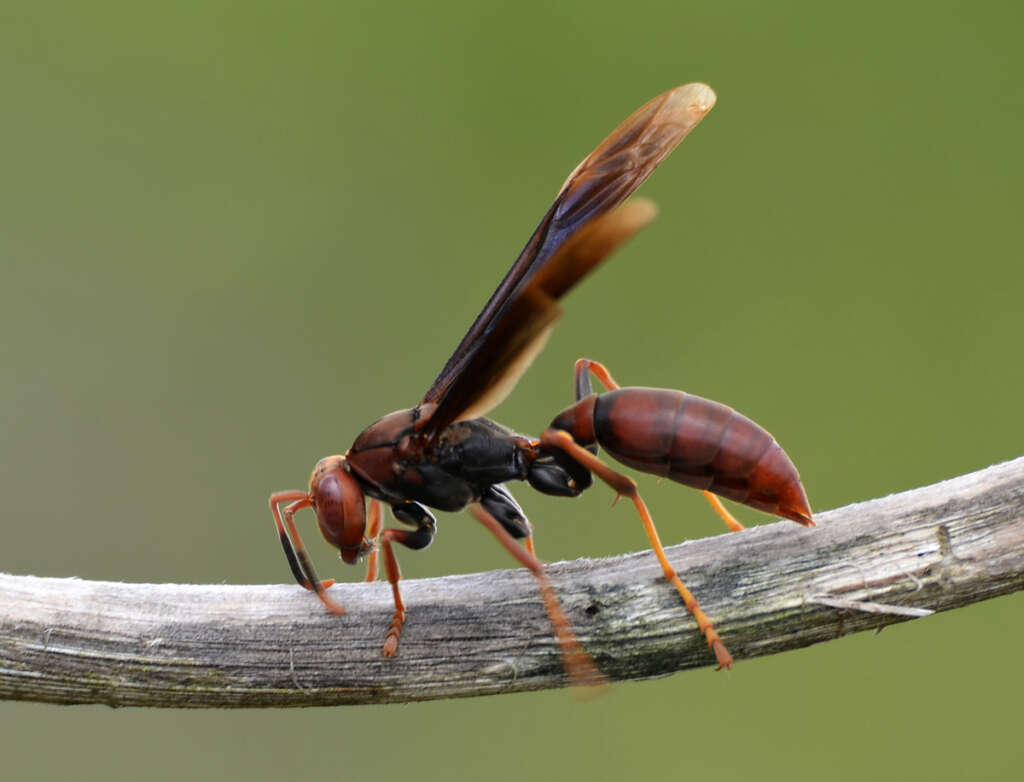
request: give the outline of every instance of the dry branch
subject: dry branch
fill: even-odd
[[[559,657],[533,578],[522,570],[403,582],[409,613],[398,659],[383,659],[379,650],[392,610],[389,587],[384,583],[338,585],[331,591],[350,611],[343,617],[330,616],[298,586],[230,586],[144,585],[0,575],[0,698],[51,702],[187,707],[294,706],[394,702],[550,688],[565,685]],[[737,659],[779,652],[1013,592],[1024,586],[1024,457],[934,485],[818,514],[819,528],[809,530],[784,522],[671,547],[668,554],[700,601]],[[603,560],[581,560],[550,565],[550,575],[580,638],[610,680],[654,677],[715,662],[673,588],[664,581],[652,553],[644,552]]]

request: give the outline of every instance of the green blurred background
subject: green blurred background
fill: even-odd
[[[820,510],[952,477],[1023,453],[1020,236],[1024,83],[1020,3],[852,4],[654,1],[562,3],[18,3],[0,5],[0,417],[0,488],[6,508],[0,571],[111,580],[252,583],[290,581],[265,505],[270,490],[302,487],[316,458],[342,449],[376,416],[416,402],[531,232],[570,168],[637,105],[677,83],[703,79],[718,91],[719,105],[641,191],[661,205],[661,219],[566,301],[567,319],[496,419],[535,434],[570,400],[572,360],[584,354],[605,361],[623,383],[680,387],[731,404],[773,430],[801,469],[813,506]],[[1004,779],[1020,775],[1020,595],[798,652],[616,688],[586,705],[561,692],[377,708],[202,713],[0,703],[0,752],[6,779],[359,778],[432,780],[549,778]],[[641,525],[601,487],[572,503],[518,489],[548,560],[644,549]],[[444,517],[435,547],[401,556],[408,577],[510,567],[508,556],[468,516]],[[722,532],[696,492],[645,479],[642,485],[668,542]],[[316,538],[310,515],[302,525],[323,574],[355,579]],[[740,508],[748,524],[768,518]]]

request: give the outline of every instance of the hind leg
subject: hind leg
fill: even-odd
[[[650,513],[638,491],[635,482],[630,478],[611,469],[595,456],[577,443],[568,432],[549,428],[542,434],[541,443],[549,447],[560,449],[596,475],[620,495],[628,497],[637,509],[653,550],[661,565],[666,579],[671,582],[681,596],[686,607],[694,617],[710,648],[714,651],[720,668],[729,669],[733,663],[732,658],[710,620],[701,608],[698,602],[679,577],[666,555]]]
[[[609,371],[602,363],[590,359],[582,358],[576,361],[574,369],[574,382],[576,402],[592,393],[592,387],[589,376],[593,374],[607,390],[618,390],[620,386],[611,375]],[[731,531],[741,531],[745,528],[725,507],[715,494],[705,490],[701,493]]]

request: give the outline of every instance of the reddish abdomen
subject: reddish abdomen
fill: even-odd
[[[722,404],[676,390],[648,388],[623,388],[600,395],[595,399],[593,428],[598,444],[617,460],[636,469],[668,478],[694,488],[705,490],[761,510],[804,524],[811,523],[811,512],[797,471],[789,458],[771,435],[756,423]]]

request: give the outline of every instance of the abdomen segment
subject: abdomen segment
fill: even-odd
[[[611,391],[596,397],[593,409],[593,434],[598,444],[617,460],[635,469],[665,477],[694,488],[704,490],[802,524],[811,524],[811,511],[796,468],[774,438],[760,426],[725,405],[676,390],[631,387]]]

